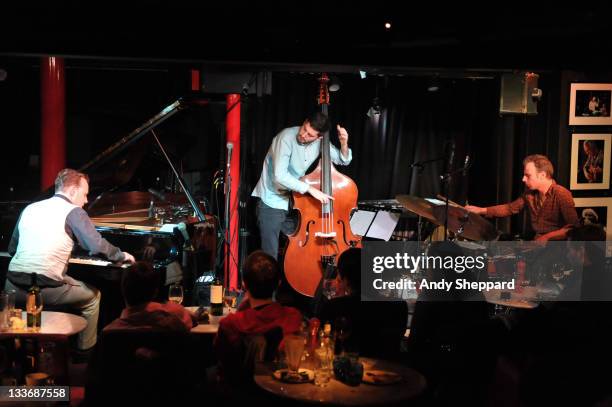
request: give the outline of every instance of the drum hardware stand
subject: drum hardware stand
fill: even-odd
[[[466,154],[464,165],[463,167],[447,173],[440,176],[440,180],[443,182],[444,186],[445,207],[444,226],[444,233],[445,239],[448,239],[447,233],[448,227],[448,216],[449,200],[448,195],[449,189],[449,185],[454,175],[461,173],[465,176],[471,165],[470,156]],[[464,223],[460,225],[458,230],[457,235],[461,235],[464,230]],[[467,213],[465,219],[468,220]]]

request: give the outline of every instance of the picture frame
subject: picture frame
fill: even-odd
[[[610,104],[612,100],[612,83],[572,83],[570,91],[569,125],[612,125],[612,116],[610,110]]]
[[[572,133],[571,147],[570,170],[570,190],[589,190],[610,189],[612,141],[612,134],[594,133]]]
[[[574,198],[574,203],[578,217],[582,224],[590,223],[599,224],[605,228],[607,244],[606,247],[606,257],[612,257],[612,198],[607,198],[593,197],[591,198]]]

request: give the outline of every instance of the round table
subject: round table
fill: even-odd
[[[36,331],[26,328],[20,330],[10,329],[4,331],[0,331],[0,335],[11,336],[41,336],[45,335],[54,336],[69,336],[77,334],[85,329],[87,325],[86,321],[83,317],[63,312],[47,311],[42,311],[41,322],[41,329]],[[22,313],[22,319],[27,322],[27,316],[25,310]]]
[[[349,386],[333,378],[329,382],[327,387],[317,387],[313,383],[291,384],[274,379],[272,375],[272,370],[268,364],[258,364],[254,378],[256,384],[266,391],[281,397],[311,403],[342,405],[346,406],[365,405],[383,405],[410,400],[423,392],[426,386],[426,381],[423,375],[413,369],[393,362],[367,358],[359,358],[364,364],[364,375],[367,371],[376,369],[390,371],[399,374],[403,377],[403,382],[391,385],[374,385],[363,383],[357,386]]]

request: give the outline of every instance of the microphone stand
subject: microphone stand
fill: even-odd
[[[444,157],[440,157],[436,158],[422,161],[417,161],[411,164],[409,168],[417,168],[417,173],[420,174],[424,168],[424,164],[428,164],[436,162],[443,161],[447,158]],[[422,219],[420,215],[419,215],[418,219],[417,230],[417,237],[419,242],[421,241],[422,227]]]
[[[228,163],[226,173],[226,183],[225,188],[226,192],[225,199],[225,229],[226,261],[226,265],[224,273],[224,286],[227,287],[229,282],[229,275],[231,254],[230,252],[231,248],[230,244],[231,240],[230,221],[230,208],[231,186],[231,178],[229,162]]]

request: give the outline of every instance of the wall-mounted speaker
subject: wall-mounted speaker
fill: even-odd
[[[542,95],[542,91],[538,87],[538,83],[539,75],[534,73],[526,72],[513,73],[503,74],[501,78],[500,106],[499,110],[500,114],[522,114],[535,115],[538,113],[537,108],[537,104]]]
[[[201,91],[206,93],[219,94],[228,94],[232,93],[245,94],[257,94],[258,98],[264,95],[271,95],[272,91],[272,77],[271,72],[221,72],[203,71],[201,77]]]

